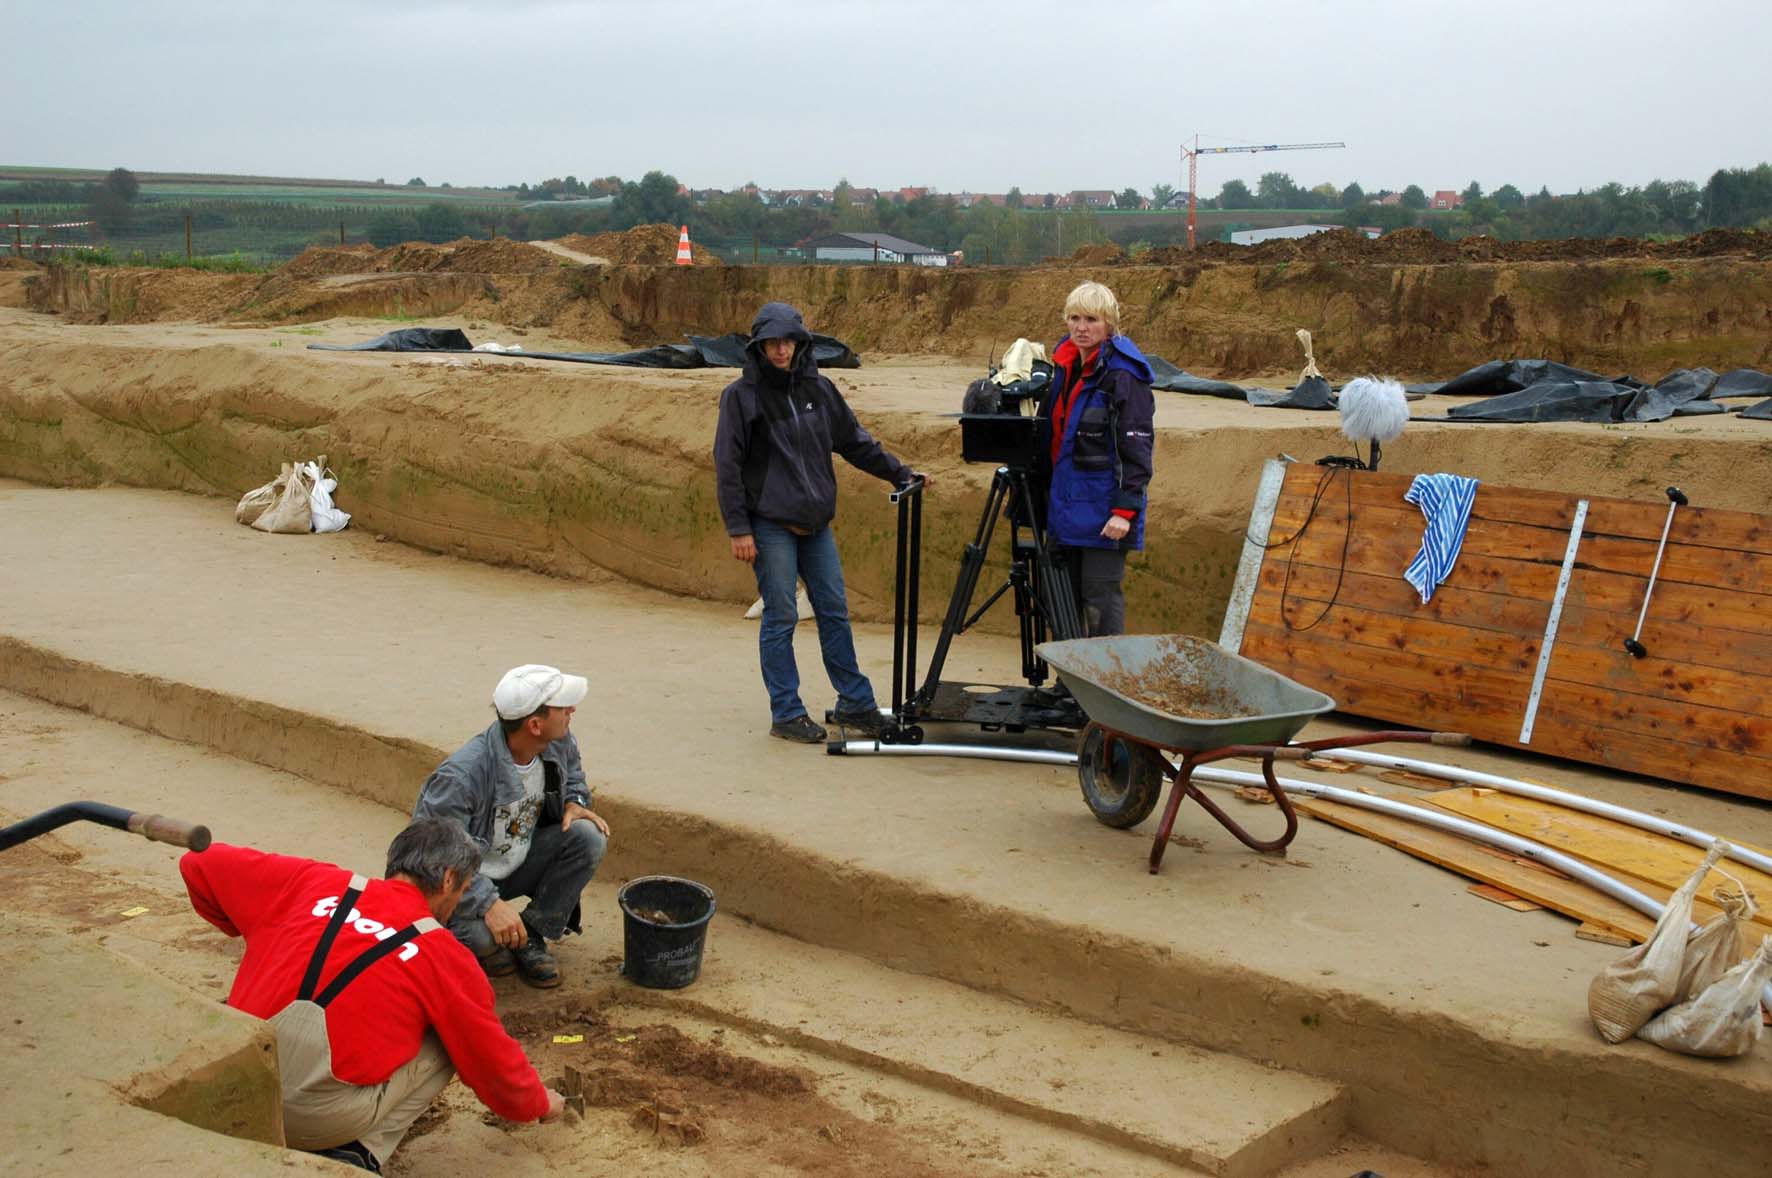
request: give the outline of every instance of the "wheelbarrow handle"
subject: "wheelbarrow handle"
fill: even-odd
[[[150,840],[169,844],[200,852],[208,848],[212,840],[211,831],[204,825],[191,823],[159,814],[138,813],[131,814],[127,829]]]
[[[1467,747],[1471,745],[1472,739],[1469,734],[1453,732],[1433,732],[1430,737],[1430,743],[1434,745],[1457,747]]]

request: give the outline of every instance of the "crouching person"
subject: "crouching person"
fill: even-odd
[[[587,692],[587,680],[549,666],[530,664],[512,669],[503,676],[492,694],[496,720],[438,767],[426,782],[415,806],[414,817],[445,817],[461,823],[485,855],[448,927],[474,954],[489,977],[505,976],[515,971],[530,985],[548,989],[560,985],[559,966],[545,944],[578,929],[579,899],[605,854],[609,826],[593,810],[576,738],[569,732],[572,715]],[[519,912],[510,901],[526,897],[531,902]]]
[[[181,857],[180,868],[195,911],[223,931],[245,939],[245,951],[227,1004],[270,1022],[277,1038],[285,1137],[288,1145],[378,1173],[412,1124],[456,1073],[494,1113],[515,1122],[558,1116],[563,1098],[549,1090],[495,1015],[492,990],[469,951],[442,929],[480,866],[480,849],[453,822],[419,819],[400,833],[389,847],[385,878],[372,880],[331,864],[220,844]]]

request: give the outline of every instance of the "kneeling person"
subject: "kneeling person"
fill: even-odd
[[[245,938],[246,949],[226,1003],[271,1023],[278,1043],[285,1139],[290,1146],[378,1172],[412,1124],[456,1072],[492,1111],[511,1121],[530,1121],[559,1115],[563,1099],[545,1087],[519,1045],[508,1035],[495,1014],[492,990],[468,951],[441,930],[480,865],[480,851],[454,822],[420,819],[401,832],[389,847],[385,879],[371,880],[336,865],[220,844],[182,856],[179,866],[196,912],[228,934]]]
[[[545,944],[575,930],[579,898],[604,856],[609,827],[593,810],[578,745],[569,730],[572,714],[587,692],[586,679],[532,663],[506,672],[493,692],[494,723],[441,764],[426,781],[415,807],[414,816],[450,818],[460,823],[484,852],[484,859],[448,926],[474,953],[489,976],[504,976],[515,970],[529,984],[547,989],[560,984],[558,966]],[[526,896],[531,901],[520,913],[509,901]]]

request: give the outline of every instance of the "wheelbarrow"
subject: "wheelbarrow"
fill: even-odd
[[[78,801],[64,804],[0,829],[0,852],[70,823],[83,820],[140,835],[153,841],[163,842],[200,852],[208,848],[211,842],[211,834],[207,827],[155,814],[133,812],[111,805],[89,801]]]
[[[1099,822],[1115,828],[1133,828],[1152,813],[1166,779],[1173,784],[1149,857],[1149,873],[1157,874],[1183,797],[1192,798],[1241,843],[1258,852],[1283,854],[1299,829],[1296,812],[1274,773],[1275,760],[1305,760],[1315,751],[1392,741],[1460,745],[1470,743],[1464,734],[1393,730],[1293,743],[1292,738],[1314,718],[1336,708],[1332,698],[1206,640],[1184,635],[1127,635],[1048,642],[1037,648],[1090,719],[1079,738],[1078,775],[1084,799]],[[1192,773],[1198,765],[1234,757],[1259,758],[1266,786],[1286,822],[1283,834],[1267,840],[1255,838],[1192,782]]]

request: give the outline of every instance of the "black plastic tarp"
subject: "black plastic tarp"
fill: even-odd
[[[1772,375],[1747,368],[1739,368],[1726,373],[1718,378],[1710,393],[1710,399],[1717,400],[1728,398],[1772,396]]]
[[[1547,379],[1512,392],[1448,409],[1447,420],[1511,422],[1655,422],[1678,416],[1712,415],[1729,411],[1713,400],[1722,378],[1708,368],[1674,370],[1651,387],[1629,378],[1581,380]],[[1730,387],[1747,390],[1733,395],[1756,396],[1754,378],[1767,381],[1766,388],[1772,392],[1772,380],[1750,370],[1735,370]]]
[[[1519,391],[1544,382],[1594,382],[1607,380],[1605,376],[1543,359],[1511,359],[1490,361],[1469,370],[1445,382],[1433,390],[1440,395],[1493,397]]]
[[[1310,376],[1302,379],[1293,389],[1283,392],[1254,388],[1247,390],[1247,402],[1253,406],[1267,408],[1288,408],[1314,410],[1328,410],[1336,407],[1333,391],[1327,380],[1320,376]]]
[[[1742,411],[1740,416],[1751,419],[1772,421],[1772,398],[1758,403]]]
[[[1152,390],[1204,395],[1239,400],[1245,400],[1245,390],[1239,385],[1195,376],[1158,357],[1152,356],[1146,358],[1153,373]]]
[[[563,352],[509,352],[495,353],[533,359],[650,368],[687,369],[710,367],[742,367],[747,336],[732,333],[717,337],[689,336],[689,344],[663,344],[644,349],[617,353]],[[342,345],[315,343],[308,345],[311,350],[471,353],[474,348],[466,335],[460,329],[415,327],[400,329],[358,344]],[[814,360],[820,368],[860,368],[860,359],[850,347],[834,337],[813,334]]]

